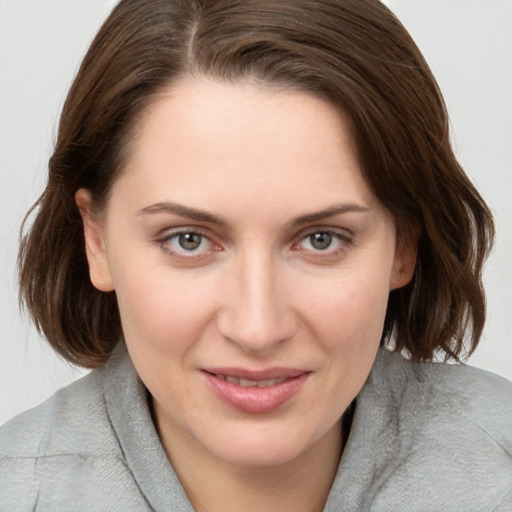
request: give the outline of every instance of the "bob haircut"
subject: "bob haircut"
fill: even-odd
[[[481,279],[483,263],[490,249],[494,234],[493,221],[487,206],[458,163],[451,148],[446,108],[434,77],[411,37],[392,13],[377,0],[121,0],[104,23],[85,56],[63,108],[46,189],[30,211],[35,217],[31,228],[23,234],[19,256],[20,276],[20,300],[27,305],[36,325],[56,351],[72,363],[91,368],[104,364],[122,334],[115,292],[103,293],[91,286],[85,252],[82,221],[73,196],[81,186],[91,190],[96,210],[100,216],[112,186],[130,155],[130,141],[135,134],[138,119],[162,90],[183,77],[203,76],[230,82],[247,80],[309,93],[330,103],[350,117],[359,160],[367,184],[395,222],[398,244],[412,236],[419,246],[414,277],[406,287],[391,292],[381,342],[419,362],[439,357],[459,360],[474,351],[485,321],[485,301]]]

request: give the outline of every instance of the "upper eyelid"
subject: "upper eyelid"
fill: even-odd
[[[169,239],[181,234],[197,234],[205,237],[211,240],[211,234],[206,230],[198,226],[184,226],[186,227],[167,228],[160,231],[156,236],[156,240],[164,240]]]
[[[350,234],[352,236],[353,235],[351,231],[345,228],[327,227],[313,227],[311,228],[307,228],[303,231],[306,235],[309,233],[328,233],[341,234],[339,235],[346,233]]]
[[[331,233],[338,236],[342,238],[352,239],[354,237],[354,233],[352,231],[345,228],[321,227],[315,226],[301,231],[298,235],[295,236],[295,240],[301,240],[313,234],[318,233]]]

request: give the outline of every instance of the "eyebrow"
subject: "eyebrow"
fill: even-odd
[[[159,202],[144,208],[138,211],[137,215],[168,213],[173,214],[196,221],[212,223],[221,226],[226,226],[227,222],[219,217],[203,210],[188,207],[172,202],[164,201],[166,202]],[[288,223],[292,228],[300,225],[318,221],[337,215],[348,213],[366,213],[370,212],[370,208],[359,205],[355,203],[346,203],[335,205],[319,211],[302,215],[292,220]]]
[[[290,223],[292,227],[318,221],[337,215],[348,213],[369,213],[371,209],[367,207],[359,205],[355,203],[346,203],[332,206],[323,210],[303,215],[294,219]]]
[[[137,215],[164,213],[170,213],[196,221],[207,222],[221,226],[225,226],[227,223],[220,218],[208,212],[201,210],[184,206],[177,203],[165,201],[157,203],[142,209],[137,212]]]

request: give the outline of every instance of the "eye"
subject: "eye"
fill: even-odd
[[[295,246],[296,249],[301,249],[307,251],[320,253],[324,252],[328,254],[332,254],[342,250],[348,246],[351,242],[351,238],[349,235],[330,230],[317,230],[307,233]]]
[[[307,240],[309,245],[316,250],[326,250],[332,245],[333,241],[333,234],[328,232],[317,232],[319,233],[314,233],[308,236]]]
[[[204,241],[203,235],[196,233],[181,233],[171,238],[171,243],[177,244],[180,249],[187,251],[194,251],[200,248]]]
[[[191,231],[183,231],[166,233],[156,241],[164,250],[174,256],[184,258],[196,256],[204,256],[213,251],[218,250],[216,245],[205,235],[199,232],[189,230]]]

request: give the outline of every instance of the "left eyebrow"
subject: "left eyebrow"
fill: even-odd
[[[289,223],[292,228],[300,225],[319,221],[337,215],[348,213],[369,213],[371,209],[354,203],[348,203],[333,206],[320,211],[303,215],[294,219]]]

